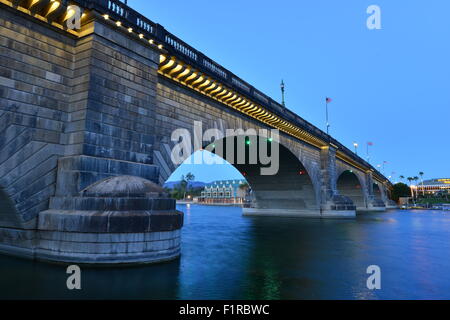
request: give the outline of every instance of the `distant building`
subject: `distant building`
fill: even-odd
[[[419,193],[425,192],[425,194],[447,193],[450,193],[450,178],[440,178],[442,179],[438,179],[426,180],[417,184],[416,188]]]
[[[220,203],[241,204],[245,203],[248,197],[249,193],[249,188],[242,188],[240,185],[247,184],[246,180],[240,179],[236,179],[234,180],[225,180],[215,181],[206,185],[201,193],[201,197],[199,198],[199,202],[208,203]]]

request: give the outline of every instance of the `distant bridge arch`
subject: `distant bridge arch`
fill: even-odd
[[[216,140],[204,146],[203,150],[210,151],[234,167],[242,174],[249,184],[252,190],[252,208],[246,213],[251,214],[296,215],[302,213],[306,215],[312,215],[320,211],[320,180],[316,178],[321,174],[317,164],[306,158],[302,159],[293,152],[297,150],[291,150],[288,141],[280,139],[284,142],[277,142],[264,136],[257,136],[239,135]],[[260,151],[270,159],[270,164],[262,164],[259,156]],[[233,146],[232,159],[229,159],[227,146]],[[238,152],[245,152],[244,162],[240,161]],[[274,174],[264,174],[263,168],[272,169]],[[250,158],[251,151],[256,155],[256,162],[252,162]],[[196,154],[189,158],[192,164],[196,160]],[[266,144],[265,149],[261,151],[261,143]],[[178,165],[173,165],[171,172],[176,169]],[[197,155],[197,160],[201,160],[201,156]]]
[[[353,170],[345,170],[338,176],[337,183],[337,191],[342,195],[349,197],[353,202],[356,207],[356,210],[367,210],[367,195],[366,188],[364,180],[360,178],[360,176],[354,173]]]

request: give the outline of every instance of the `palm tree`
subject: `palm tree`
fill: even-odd
[[[423,178],[424,172],[419,172],[419,176],[421,177],[421,181],[422,189],[423,196],[425,196],[425,193],[423,185]]]
[[[187,176],[182,176],[182,180],[184,183],[185,184],[183,200],[184,199],[186,198],[186,193],[189,188],[189,183],[195,179],[195,176],[190,172],[185,175]]]
[[[244,194],[243,200],[245,201],[246,200],[248,195],[249,195],[250,187],[248,183],[246,182],[244,182],[239,185],[239,189],[243,191],[244,193]]]
[[[414,195],[412,185],[411,187],[411,183],[414,179],[412,177],[408,177],[407,179],[409,182],[410,189],[411,191],[411,195],[414,200]]]
[[[417,182],[419,180],[419,177],[415,176],[413,177],[413,181]],[[416,194],[415,197],[419,196],[417,194],[418,191],[417,188],[417,183],[415,185]]]
[[[243,182],[245,183],[241,183],[239,186],[239,189],[243,190],[247,190],[249,187],[248,183],[247,182]]]
[[[401,175],[400,174],[399,178],[403,183],[403,179],[405,179],[405,176]]]

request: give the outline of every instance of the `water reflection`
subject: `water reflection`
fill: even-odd
[[[26,298],[53,299],[271,299],[405,299],[450,298],[449,255],[450,216],[442,211],[367,213],[361,214],[354,220],[317,220],[313,219],[242,217],[240,208],[191,205],[178,207],[186,213],[182,237],[182,258],[166,264],[128,268],[82,268],[82,291],[67,291],[65,267],[0,256],[0,299]],[[382,290],[372,292],[366,288],[367,267],[373,264],[380,265],[382,273]]]

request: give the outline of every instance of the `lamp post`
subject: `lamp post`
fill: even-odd
[[[285,108],[285,85],[283,80],[282,79],[280,86],[280,87],[282,94],[282,104]]]
[[[358,143],[357,142],[353,142],[353,145],[355,149],[355,153],[357,156],[358,152],[357,154]]]
[[[328,102],[329,104],[332,100],[331,98],[327,97],[326,98],[326,125],[327,135],[329,135],[329,128],[330,126],[328,114]]]

